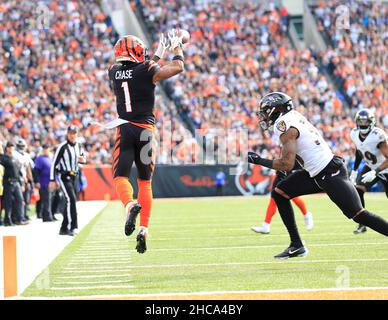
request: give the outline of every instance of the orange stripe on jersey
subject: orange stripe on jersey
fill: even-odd
[[[116,130],[116,140],[114,148],[113,159],[114,164],[113,167],[114,173],[118,162],[120,150],[120,144],[121,132],[119,126]]]
[[[119,161],[120,157],[119,158],[120,148],[118,148],[115,152],[114,156],[113,169],[113,174],[115,174]]]
[[[115,145],[114,146],[114,150],[116,150],[120,143],[120,139],[117,139]]]
[[[118,156],[120,152],[120,147],[118,147],[118,148],[114,150],[114,156],[113,157],[115,163],[118,158]]]
[[[157,130],[156,129],[156,126],[151,124],[138,123],[129,121],[129,123],[131,123],[133,125],[146,129],[153,131]]]
[[[116,132],[116,141],[120,139],[121,138],[121,134],[120,127],[117,127]]]

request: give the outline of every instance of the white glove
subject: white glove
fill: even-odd
[[[355,184],[356,182],[356,180],[358,173],[356,170],[352,170],[352,171],[349,178],[352,183]]]
[[[367,183],[373,181],[376,177],[376,171],[374,170],[372,170],[366,173],[362,176],[362,180],[360,180],[364,183]]]
[[[166,50],[168,49],[169,45],[167,37],[166,38],[163,33],[160,35],[159,42],[156,52],[155,50],[155,56],[160,57],[158,58],[162,59]]]
[[[168,32],[168,37],[170,41],[170,48],[173,50],[177,48],[178,46],[182,45],[182,39],[183,35],[179,36],[177,34],[178,29],[173,29]]]

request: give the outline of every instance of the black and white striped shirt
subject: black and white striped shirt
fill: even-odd
[[[60,144],[57,148],[54,157],[50,172],[50,181],[54,181],[57,174],[76,174],[79,168],[78,163],[79,158],[82,154],[80,146],[78,143],[72,144],[66,141]]]

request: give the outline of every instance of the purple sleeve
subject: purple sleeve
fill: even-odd
[[[39,170],[41,169],[41,163],[42,165],[41,158],[42,157],[38,157],[35,161],[35,168]]]

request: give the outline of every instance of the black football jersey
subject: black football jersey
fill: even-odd
[[[116,97],[116,106],[118,115],[122,119],[138,123],[149,124],[155,124],[154,108],[155,100],[155,85],[152,81],[154,75],[159,68],[158,64],[151,60],[141,63],[118,63],[111,66],[109,70],[109,78]]]

